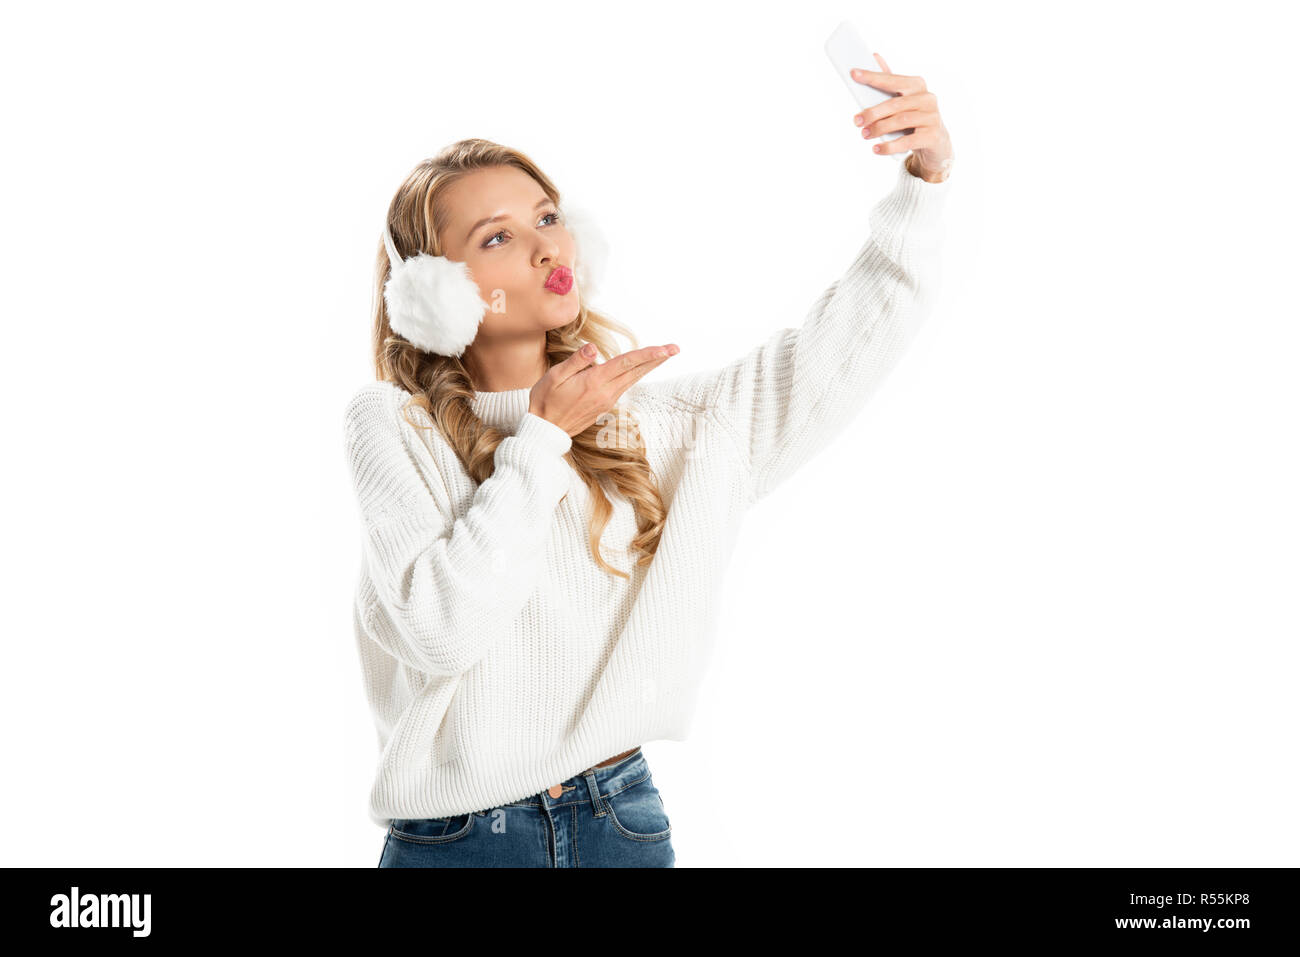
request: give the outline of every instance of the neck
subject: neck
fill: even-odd
[[[524,340],[483,343],[466,349],[462,359],[476,391],[491,393],[509,392],[523,388],[531,389],[549,368],[546,357],[546,338],[544,334]]]

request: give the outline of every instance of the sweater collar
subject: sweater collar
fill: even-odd
[[[528,410],[530,402],[531,386],[499,392],[487,392],[475,391],[472,404],[475,414],[487,425],[513,435],[523,416]]]

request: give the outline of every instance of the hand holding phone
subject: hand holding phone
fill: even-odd
[[[895,95],[863,83],[852,77],[852,69],[879,69],[879,65],[853,24],[848,20],[841,22],[825,43],[825,50],[835,70],[849,89],[861,110],[873,106]],[[880,140],[894,140],[904,135],[908,131],[896,130],[879,135]],[[904,152],[887,154],[901,160],[908,153]]]

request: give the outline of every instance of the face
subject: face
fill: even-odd
[[[575,320],[579,310],[577,278],[563,295],[546,287],[547,280],[556,266],[574,267],[575,245],[556,208],[539,184],[520,169],[510,166],[472,171],[454,182],[443,195],[449,217],[440,238],[445,257],[467,264],[488,307],[474,343],[481,345],[481,340],[504,339],[536,335]]]

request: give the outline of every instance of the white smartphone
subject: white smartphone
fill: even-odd
[[[837,73],[846,85],[861,109],[865,109],[891,98],[894,94],[859,82],[852,77],[851,71],[857,68],[880,71],[880,65],[863,40],[852,22],[846,20],[840,23],[825,43],[825,51]],[[883,140],[894,140],[906,134],[904,129],[882,134],[874,139]],[[907,150],[902,152],[886,154],[900,160],[907,155]]]

